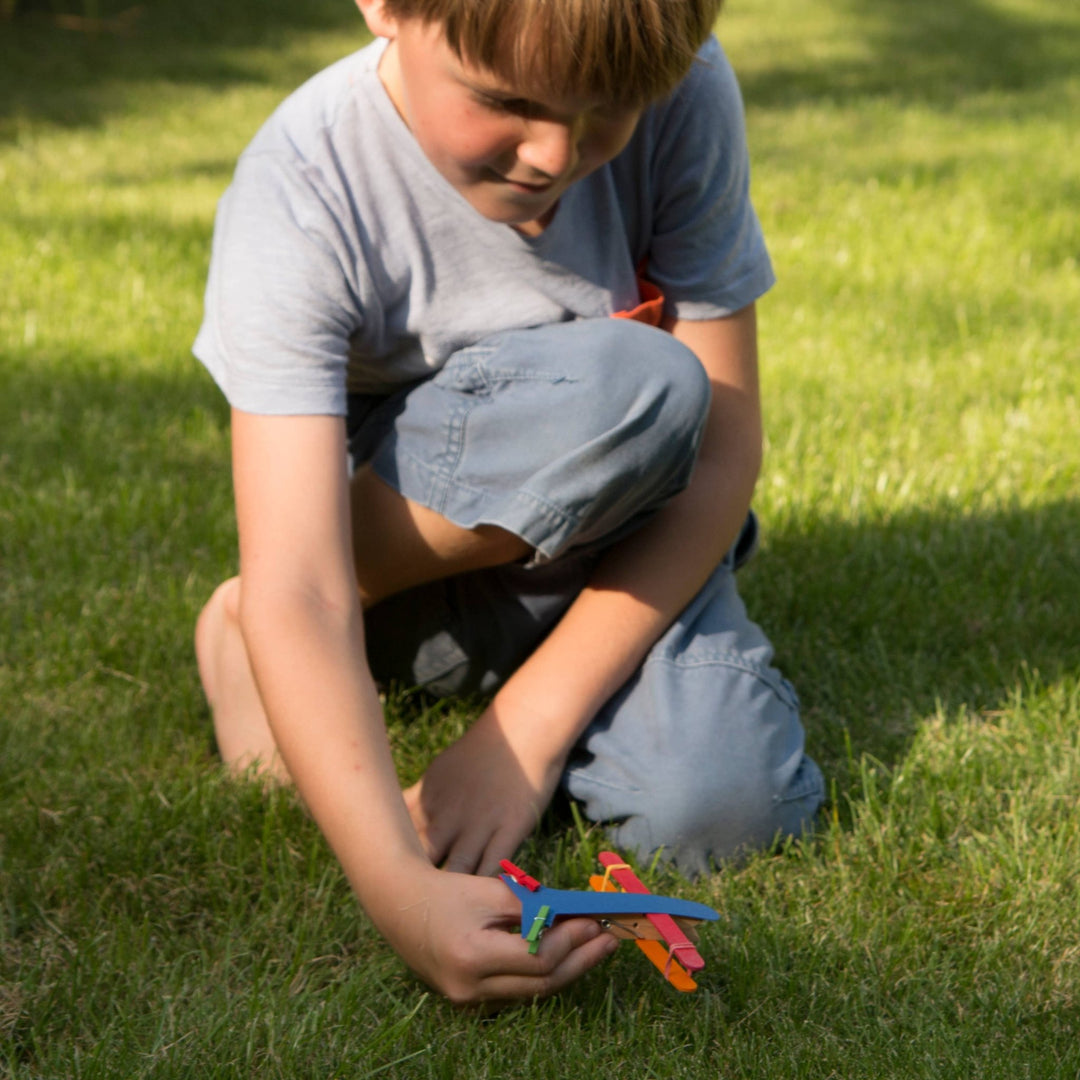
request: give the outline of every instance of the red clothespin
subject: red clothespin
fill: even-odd
[[[537,879],[529,875],[514,864],[508,860],[504,859],[499,862],[502,870],[512,878],[520,885],[532,892],[539,890],[541,886]]]

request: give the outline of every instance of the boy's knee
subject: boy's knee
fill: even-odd
[[[710,385],[704,368],[694,353],[670,334],[631,320],[609,319],[589,322],[589,352],[586,358],[590,376],[591,401],[598,417],[605,417],[612,428],[633,423],[641,438],[656,440],[656,449],[693,455],[704,426],[710,401]]]
[[[695,648],[674,657],[669,652],[649,661],[615,703],[610,726],[598,730],[585,742],[592,759],[571,770],[566,780],[570,794],[584,802],[587,817],[609,824],[615,843],[647,860],[657,853],[689,876],[707,872],[709,867],[808,831],[824,797],[824,781],[816,764],[804,754],[804,735],[795,691],[769,663],[770,650],[733,649],[727,636],[707,641],[698,636]]]
[[[545,344],[567,372],[566,384],[554,388],[549,437],[559,449],[538,475],[539,482],[577,523],[573,544],[581,545],[608,538],[644,518],[684,488],[689,481],[708,414],[711,384],[696,354],[669,334],[629,320],[599,319],[545,328]]]
[[[216,680],[215,671],[221,654],[224,635],[239,627],[239,607],[240,579],[234,576],[219,585],[205,604],[197,619],[194,636],[196,658],[201,681],[208,700],[213,700]]]
[[[685,438],[695,443],[706,419],[710,397],[709,379],[695,353],[668,333],[632,320],[611,318],[579,320],[500,334],[480,344],[480,369],[487,385],[512,384],[529,387],[528,393],[538,395],[530,401],[538,412],[548,403],[558,411],[551,420],[571,443],[585,443],[604,438],[609,431],[620,430],[657,438]],[[550,403],[543,398],[543,386],[552,388]],[[536,419],[539,424],[549,419],[541,413]]]
[[[353,430],[351,448],[356,460],[370,460],[377,476],[397,492],[468,530],[481,524],[496,525],[552,558],[572,548],[608,541],[635,526],[688,484],[709,408],[710,388],[706,372],[693,352],[669,334],[632,321],[613,319],[586,319],[497,334],[457,353],[430,379],[389,400]]]
[[[646,858],[659,852],[661,859],[672,863],[688,877],[708,873],[712,866],[767,848],[790,837],[798,837],[809,831],[824,798],[824,782],[816,763],[800,754],[786,771],[766,770],[744,761],[730,763],[728,768],[718,767],[691,783],[644,792],[638,812],[613,829],[615,843]]]
[[[240,579],[237,575],[228,579],[218,586],[210,598],[200,619],[207,614],[211,617],[218,616],[230,624],[238,625],[240,612]]]

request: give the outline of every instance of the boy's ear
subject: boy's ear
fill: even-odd
[[[397,32],[397,20],[386,12],[383,0],[355,0],[369,30],[373,35],[391,39],[395,37]]]

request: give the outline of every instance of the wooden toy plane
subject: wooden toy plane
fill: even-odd
[[[720,918],[717,912],[703,904],[650,893],[633,871],[617,854],[605,850],[598,858],[606,873],[589,878],[593,892],[547,888],[507,860],[502,860],[503,880],[522,904],[521,933],[529,944],[529,951],[535,953],[544,930],[558,918],[580,916],[594,918],[608,932],[619,938],[635,940],[645,954],[671,984],[681,991],[690,992],[698,986],[689,973],[704,969],[704,962],[691,939],[696,923]]]

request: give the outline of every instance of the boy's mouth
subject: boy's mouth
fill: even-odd
[[[500,181],[516,191],[527,194],[542,195],[552,190],[554,182],[549,180],[541,183],[523,181],[496,173]]]

